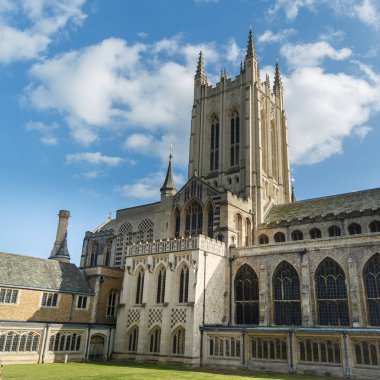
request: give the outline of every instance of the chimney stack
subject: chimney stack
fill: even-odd
[[[67,247],[67,232],[68,220],[70,216],[70,212],[67,210],[60,210],[58,215],[59,219],[55,243],[51,252],[50,259],[56,259],[61,261],[70,262],[70,256]]]

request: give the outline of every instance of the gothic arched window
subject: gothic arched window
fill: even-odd
[[[245,231],[245,245],[248,246],[252,244],[252,224],[250,219],[248,218],[246,218]]]
[[[322,237],[321,230],[317,228],[312,228],[309,232],[311,240],[312,239],[317,239]]]
[[[95,266],[97,265],[98,257],[98,249],[99,247],[97,242],[93,242],[91,246],[90,261],[90,266]]]
[[[158,273],[157,280],[157,285],[156,302],[157,304],[164,303],[165,301],[165,296],[166,276],[166,270],[163,266],[159,271]]]
[[[235,289],[235,306],[236,324],[259,324],[259,295],[258,278],[255,271],[247,264],[245,264],[240,267],[236,274],[234,285]]]
[[[215,116],[214,115],[211,121],[210,134],[210,171],[218,170],[219,164],[219,121],[217,117]]]
[[[240,143],[240,134],[239,115],[237,110],[233,110],[231,117],[230,136],[230,166],[235,166],[239,165],[240,149],[239,147]]]
[[[286,240],[285,234],[281,232],[277,232],[274,236],[274,240],[276,243],[285,242]]]
[[[138,343],[138,338],[139,330],[137,326],[135,326],[129,331],[128,336],[128,351],[131,352],[135,352],[137,351]]]
[[[108,241],[105,246],[104,252],[105,256],[104,266],[109,266],[110,264],[111,253],[112,241]]]
[[[303,240],[303,233],[301,231],[297,230],[296,230],[291,233],[291,240],[294,241],[298,241]]]
[[[269,244],[269,239],[267,235],[263,234],[259,236],[259,244],[262,245]]]
[[[238,212],[235,216],[235,228],[237,232],[237,246],[241,246],[242,244],[242,217]]]
[[[150,335],[150,352],[153,353],[159,353],[160,351],[160,345],[161,331],[160,327],[156,326],[151,332]]]
[[[214,211],[212,203],[210,202],[207,208],[207,236],[211,238],[213,238],[214,219]]]
[[[136,279],[136,289],[135,300],[135,304],[142,304],[143,299],[144,281],[144,270],[142,269],[140,269],[137,274]]]
[[[369,225],[369,230],[371,233],[380,232],[380,221],[376,220],[374,221],[372,221]]]
[[[301,311],[300,288],[299,277],[294,267],[287,262],[282,262],[277,268],[273,277],[275,324],[278,325],[302,325]]]
[[[272,154],[271,160],[273,177],[274,177],[276,180],[278,176],[277,169],[277,148],[276,135],[275,124],[272,120],[271,131],[271,156]]]
[[[348,227],[348,231],[349,235],[353,235],[360,234],[362,233],[362,229],[360,225],[357,223],[351,223]]]
[[[189,267],[185,264],[181,269],[179,275],[179,303],[186,303],[188,302],[188,298],[189,278]]]
[[[185,236],[193,235],[197,235],[202,234],[203,224],[203,213],[201,204],[197,200],[193,199],[186,209],[185,224]]]
[[[328,233],[329,237],[336,237],[341,236],[341,228],[335,225],[333,225],[328,228]]]
[[[267,133],[266,128],[266,114],[263,109],[261,112],[261,141],[262,161],[262,166],[265,173],[268,173],[267,168],[268,167],[267,162]]]
[[[175,354],[179,355],[183,355],[185,351],[185,330],[183,327],[179,327],[174,331],[173,336],[173,340],[172,353]]]
[[[327,257],[318,267],[315,276],[319,323],[320,325],[341,326],[348,326],[350,321],[347,294],[344,271],[337,262]]]
[[[177,207],[174,213],[174,236],[177,238],[179,238],[180,234],[180,212],[178,208]]]
[[[363,275],[366,292],[367,303],[368,307],[368,321],[371,326],[380,326],[380,254],[378,253],[369,259],[365,266],[363,270]]]

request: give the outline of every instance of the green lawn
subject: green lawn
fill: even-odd
[[[71,380],[86,379],[113,380],[119,379],[138,380],[161,379],[169,380],[173,379],[178,380],[184,380],[188,379],[195,380],[257,380],[261,379],[272,380],[320,380],[323,378],[313,377],[282,375],[270,375],[253,373],[249,371],[224,371],[204,370],[200,369],[192,370],[179,366],[167,365],[142,364],[119,362],[110,362],[106,363],[77,363],[61,364],[5,365],[3,368],[3,380],[19,379],[26,380],[43,380],[48,379]]]

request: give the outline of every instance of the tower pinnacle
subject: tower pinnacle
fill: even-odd
[[[277,57],[275,68],[275,73],[273,89],[273,93],[276,93],[276,90],[282,90],[283,88],[282,84],[281,75],[278,59]]]
[[[245,59],[252,58],[256,55],[255,54],[254,40],[253,37],[252,28],[250,28],[249,33],[247,47],[246,56]]]
[[[205,79],[205,74],[204,65],[203,54],[202,49],[199,54],[199,55],[196,72],[195,79],[201,78],[199,79]]]
[[[172,144],[170,148],[169,162],[166,177],[163,185],[160,190],[162,195],[163,194],[172,194],[176,192],[177,190],[175,186],[173,173],[172,170],[172,161],[173,157],[172,152]]]

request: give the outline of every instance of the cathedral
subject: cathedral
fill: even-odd
[[[245,58],[238,75],[233,79],[222,71],[219,82],[214,85],[208,83],[201,51],[198,61],[194,81],[194,98],[191,117],[188,181],[178,190],[173,177],[174,159],[170,153],[166,178],[160,190],[160,201],[120,210],[94,230],[85,234],[79,269],[70,263],[66,242],[68,211],[61,210],[56,242],[49,259],[40,259],[41,273],[48,263],[61,279],[61,285],[48,292],[38,284],[32,285],[41,292],[42,306],[57,304],[54,294],[63,301],[63,294],[71,293],[75,304],[61,320],[49,319],[47,312],[36,318],[10,318],[11,311],[1,311],[6,300],[16,300],[29,279],[0,273],[0,360],[11,358],[13,345],[26,347],[29,337],[8,339],[10,331],[38,328],[38,323],[47,322],[34,346],[34,334],[29,346],[37,352],[28,361],[61,361],[64,355],[74,355],[73,360],[109,359],[142,362],[179,363],[194,366],[236,368],[248,370],[378,379],[380,368],[380,188],[297,201],[290,178],[286,113],[280,67],[276,62],[273,85],[268,77],[261,78],[253,37],[250,30]],[[20,266],[27,257],[0,253],[0,260]],[[17,352],[16,362],[22,360],[23,352]]]

